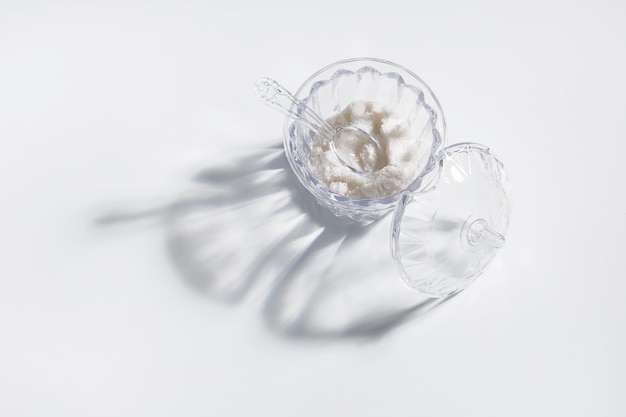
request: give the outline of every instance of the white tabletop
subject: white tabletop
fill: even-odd
[[[0,5],[0,214],[0,416],[556,416],[626,416],[626,304],[622,299],[626,285],[626,202],[624,180],[626,69],[626,7],[617,1],[446,2],[348,1],[287,2],[115,1],[3,1]],[[444,303],[424,304],[396,279],[389,263],[388,217],[366,231],[348,227],[315,208],[297,186],[282,153],[283,116],[258,102],[251,87],[259,76],[272,76],[293,91],[316,70],[337,60],[361,56],[384,58],[411,69],[430,85],[444,107],[450,143],[472,141],[488,144],[504,163],[513,186],[513,212],[507,242],[483,276],[467,290]]]

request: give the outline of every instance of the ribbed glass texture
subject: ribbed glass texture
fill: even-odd
[[[417,142],[418,164],[412,179],[405,189],[391,195],[373,199],[349,198],[331,191],[314,176],[310,165],[311,145],[316,132],[297,121],[287,118],[284,130],[285,151],[290,164],[298,179],[315,198],[317,202],[337,216],[345,216],[357,221],[372,221],[388,213],[397,203],[403,193],[420,191],[424,185],[430,183],[436,164],[436,156],[445,142],[445,122],[440,105],[431,90],[419,77],[399,65],[383,60],[368,58],[358,58],[338,62],[323,68],[308,79],[294,95],[324,119],[331,117],[354,101],[377,102],[393,112],[410,126],[410,136]],[[292,110],[302,117],[306,117],[294,103]]]

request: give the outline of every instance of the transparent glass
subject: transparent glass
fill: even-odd
[[[478,278],[504,244],[510,213],[510,187],[502,164],[486,146],[474,143],[460,143],[446,147],[446,124],[439,102],[428,86],[409,70],[391,62],[370,58],[356,58],[336,62],[316,72],[290,98],[288,106],[278,106],[288,115],[284,127],[284,147],[289,164],[299,181],[314,197],[319,204],[335,215],[361,222],[375,221],[394,209],[390,240],[392,261],[398,276],[406,286],[426,297],[439,298],[461,291]],[[378,198],[352,198],[332,191],[316,177],[312,161],[320,148],[313,149],[323,121],[331,119],[354,102],[377,103],[390,112],[407,128],[411,151],[417,162],[403,165],[412,174],[401,190]],[[283,97],[262,83],[261,98],[273,105],[275,97]],[[335,139],[332,129],[326,128],[333,144]],[[355,172],[365,175],[375,173]]]
[[[462,290],[478,278],[504,244],[510,216],[510,186],[501,163],[486,146],[473,143],[458,143],[444,149],[439,160],[439,178],[429,192],[414,195],[406,194],[401,199],[394,214],[391,236],[391,249],[394,266],[401,280],[409,287],[422,295],[430,297],[442,297]]]
[[[436,175],[437,155],[445,144],[445,120],[439,102],[429,87],[416,75],[404,67],[388,61],[371,58],[354,58],[334,63],[316,72],[293,95],[305,105],[292,104],[291,111],[297,115],[296,120],[287,117],[284,127],[284,147],[290,166],[300,182],[315,198],[318,203],[338,216],[344,216],[356,221],[369,221],[378,219],[394,208],[403,194],[423,191]],[[393,194],[373,199],[350,198],[332,191],[314,176],[310,161],[312,144],[316,131],[310,128],[310,123],[299,122],[297,118],[308,118],[304,106],[308,106],[323,119],[333,116],[354,101],[377,102],[408,122],[410,135],[417,143],[418,162],[413,177],[405,188]]]

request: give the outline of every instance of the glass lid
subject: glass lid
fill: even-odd
[[[446,148],[441,152],[438,163],[439,176],[434,186],[424,193],[404,194],[394,212],[392,223],[391,248],[394,266],[401,280],[408,286],[424,296],[439,298],[463,290],[481,274],[504,243],[510,215],[510,188],[501,162],[483,145],[472,143],[458,143]]]

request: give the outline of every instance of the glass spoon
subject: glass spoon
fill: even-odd
[[[367,175],[372,174],[379,170],[363,171],[353,166],[344,159],[337,150],[335,144],[335,140],[340,132],[351,131],[373,144],[378,152],[382,149],[378,140],[368,132],[355,126],[349,125],[342,125],[334,127],[329,124],[314,111],[303,102],[299,100],[294,96],[285,88],[276,81],[270,78],[265,77],[259,79],[255,84],[255,88],[256,96],[267,105],[277,110],[317,133],[319,135],[328,140],[331,149],[341,165],[353,172],[362,175]],[[295,103],[294,111],[291,109]]]

